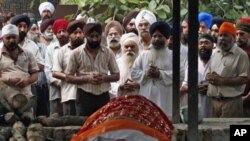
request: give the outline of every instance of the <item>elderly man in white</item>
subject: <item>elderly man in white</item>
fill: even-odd
[[[136,17],[135,21],[135,25],[138,31],[140,39],[141,44],[141,48],[142,50],[147,49],[148,49],[148,48],[150,44],[151,38],[149,32],[149,27],[154,23],[157,21],[156,17],[151,11],[145,10],[141,10]]]
[[[138,83],[132,80],[131,75],[131,70],[134,62],[139,53],[139,38],[136,34],[131,32],[131,33],[124,34],[121,38],[120,43],[121,45],[122,55],[118,60],[117,58],[117,62],[120,72],[120,79],[118,82],[112,83],[110,93],[119,96],[130,93],[131,94],[137,94],[139,91],[139,87],[140,87]]]

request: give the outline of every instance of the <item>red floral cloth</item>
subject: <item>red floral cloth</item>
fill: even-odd
[[[81,129],[77,134],[80,134],[85,131],[101,124],[105,122],[105,121],[119,119],[130,119],[134,121],[136,121],[146,126],[154,129],[160,132],[165,135],[166,135],[170,140],[173,132],[173,125],[161,109],[152,102],[145,98],[145,97],[138,95],[125,95],[125,96],[114,98],[107,104],[92,115],[88,118]]]

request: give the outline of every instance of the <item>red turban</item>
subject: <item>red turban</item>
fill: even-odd
[[[233,24],[233,23],[228,22],[224,22],[220,27],[219,29],[219,33],[225,32],[230,34],[234,36],[236,35],[236,29]]]
[[[55,21],[53,25],[53,31],[55,35],[57,32],[61,30],[65,30],[65,32],[69,23],[69,21],[65,19],[59,19],[55,20]]]
[[[250,18],[241,18],[236,24],[236,29],[239,30],[240,30],[250,33]]]

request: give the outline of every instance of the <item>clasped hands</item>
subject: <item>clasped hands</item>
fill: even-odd
[[[147,71],[147,76],[154,78],[159,78],[160,76],[160,69],[156,66],[150,65],[148,70]]]
[[[224,81],[223,77],[222,77],[215,72],[211,72],[213,73],[207,73],[206,78],[206,79],[208,82],[209,83],[213,85],[223,85],[223,81]]]
[[[88,82],[95,85],[98,85],[104,82],[106,82],[107,78],[107,75],[102,74],[98,73],[94,73],[90,74],[84,77],[87,77]]]

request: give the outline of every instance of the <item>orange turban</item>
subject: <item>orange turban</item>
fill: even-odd
[[[225,32],[230,34],[234,36],[236,35],[236,29],[233,24],[233,23],[228,22],[224,22],[220,27],[219,29],[219,33]]]

